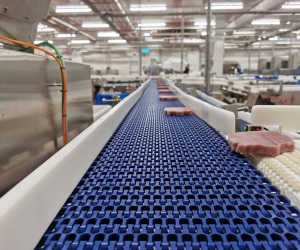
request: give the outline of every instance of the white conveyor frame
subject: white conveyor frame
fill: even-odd
[[[35,247],[54,218],[96,157],[111,137],[120,124],[131,109],[140,98],[150,81],[150,80],[143,84],[134,92],[95,122],[67,145],[45,162],[38,168],[19,183],[0,199],[0,243],[1,249],[10,250],[30,250]],[[197,99],[183,92],[168,81],[169,86],[179,96],[179,100],[185,105],[193,108],[195,114],[203,119],[214,128],[226,134],[234,132],[235,122],[234,114],[230,112],[219,109]]]
[[[212,127],[226,135],[230,134],[235,132],[235,117],[234,113],[214,106],[206,102],[202,101],[197,98],[190,95],[182,91],[182,90],[175,86],[173,82],[167,81],[168,85],[169,85],[171,90],[178,96],[180,102],[186,106],[192,108],[195,114],[202,119]]]

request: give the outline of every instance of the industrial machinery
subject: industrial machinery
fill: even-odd
[[[61,104],[62,106],[61,77],[59,68],[54,60],[41,56],[9,50],[1,50],[0,55],[0,108],[1,112],[0,123],[0,194],[4,193],[49,158],[63,146],[61,126]],[[92,95],[90,85],[90,66],[78,63],[66,62],[66,68],[68,72],[67,117],[67,121],[68,141],[70,141],[93,122]]]

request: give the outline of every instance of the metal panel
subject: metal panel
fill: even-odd
[[[12,51],[3,50],[0,54],[0,150],[0,194],[3,193],[23,178],[62,147],[61,118],[61,81],[59,67],[53,60],[44,57]],[[90,78],[90,66],[71,62],[66,62],[66,67],[68,75],[67,111],[68,133],[69,141],[91,124],[93,120],[92,103],[92,96]]]
[[[50,4],[51,0],[14,0],[0,0],[0,34],[12,38],[31,43],[33,43],[36,36],[37,28],[38,23],[43,19],[47,17],[48,11]]]

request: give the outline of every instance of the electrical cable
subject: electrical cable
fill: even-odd
[[[2,39],[8,41],[28,47],[42,51],[55,59],[58,64],[60,65],[60,69],[62,77],[62,91],[61,89],[62,95],[62,128],[63,142],[65,146],[67,143],[67,123],[66,119],[67,113],[67,95],[66,97],[67,89],[67,79],[65,67],[61,60],[63,58],[59,58],[52,53],[46,50],[35,45],[13,39],[0,35],[0,39]]]
[[[57,57],[61,62],[65,68],[65,64],[62,56],[60,52],[56,46],[52,44],[47,41],[45,41],[35,45],[36,46],[40,47],[42,46],[46,46],[53,49],[54,50]],[[32,48],[29,47],[25,47],[19,50],[20,51],[24,51],[24,52]],[[62,106],[64,102],[64,95],[62,94]],[[64,88],[64,87],[62,84],[62,92],[63,94]],[[63,75],[62,77],[62,83],[63,81]],[[66,73],[66,77],[67,79],[67,75]]]

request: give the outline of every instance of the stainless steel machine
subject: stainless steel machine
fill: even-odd
[[[61,123],[61,78],[58,64],[53,60],[45,57],[31,54],[18,52],[11,50],[1,50],[0,55],[0,157],[0,194],[2,194],[31,172],[38,166],[50,157],[63,146],[62,140]],[[92,100],[92,94],[90,84],[90,66],[78,63],[66,62],[66,68],[68,76],[67,109],[67,117],[68,139],[69,141],[90,125],[93,121]]]

